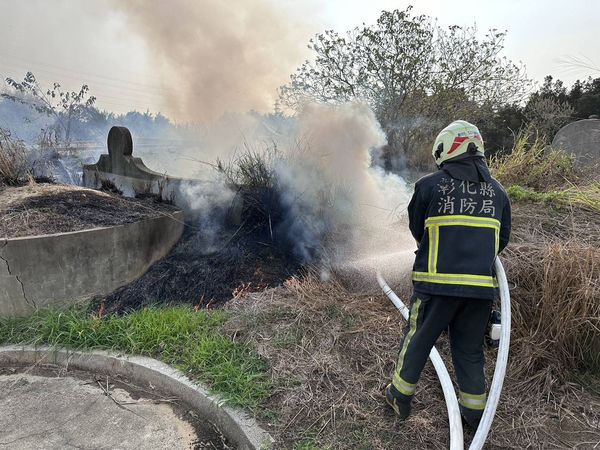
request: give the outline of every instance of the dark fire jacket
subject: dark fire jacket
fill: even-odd
[[[483,158],[469,155],[455,161],[448,161],[436,172],[420,179],[416,184],[414,193],[408,208],[410,231],[418,243],[412,277],[415,291],[426,294],[443,295],[487,299],[493,299],[496,285],[493,268],[495,258],[506,246],[509,240],[511,228],[511,213],[509,199],[501,184],[491,176]]]

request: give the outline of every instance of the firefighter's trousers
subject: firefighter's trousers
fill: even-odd
[[[401,395],[401,401],[410,402],[415,392],[416,386],[431,349],[442,332],[448,329],[453,362],[459,387],[459,403],[462,414],[469,423],[477,424],[483,412],[486,402],[486,392],[484,372],[484,357],[483,346],[485,332],[491,309],[491,300],[486,300],[414,293],[411,300],[409,320],[402,340],[397,364],[392,382]]]

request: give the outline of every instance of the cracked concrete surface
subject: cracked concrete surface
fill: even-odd
[[[24,285],[21,279],[12,272],[9,260],[5,253],[9,241],[5,239],[0,239],[0,316],[5,315],[22,315],[34,311],[36,306],[35,302],[27,298]],[[6,299],[12,299],[8,303]]]
[[[22,281],[18,275],[13,275],[11,271],[10,266],[8,259],[4,258],[2,254],[3,249],[7,246],[8,242],[7,240],[4,240],[3,244],[0,248],[0,260],[4,261],[6,268],[6,273],[8,277],[14,277],[21,289],[22,297],[28,305],[29,304],[32,308],[36,308],[36,304],[34,300],[29,300],[26,295],[24,286]]]
[[[29,314],[39,308],[64,306],[84,301],[96,295],[107,294],[141,276],[151,264],[166,255],[179,238],[183,230],[183,212],[177,211],[168,216],[160,216],[122,225],[71,232],[6,239],[0,237],[0,312],[0,316],[20,316]]]
[[[184,409],[175,410],[176,400],[155,398],[144,395],[144,391],[116,380],[98,377],[82,372],[77,373],[56,369],[17,370],[4,368],[0,372],[0,449],[69,449],[73,448],[96,449],[152,449],[229,448],[220,443],[218,435],[208,425],[206,436],[198,435],[199,426],[181,418],[188,412]],[[210,447],[199,446],[208,443]]]

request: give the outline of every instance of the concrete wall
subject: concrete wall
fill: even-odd
[[[66,233],[0,240],[0,316],[15,316],[28,314],[37,308],[71,304],[95,295],[107,294],[141,276],[151,264],[166,255],[179,239],[183,231],[183,212],[174,212],[170,217],[164,216],[124,225]]]

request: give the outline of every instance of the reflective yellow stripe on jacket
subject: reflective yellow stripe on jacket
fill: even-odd
[[[494,230],[495,236],[495,253],[497,254],[499,249],[500,221],[496,219],[492,218],[458,215],[428,217],[425,221],[425,227],[428,233],[428,272],[420,272],[414,271],[412,277],[413,281],[435,283],[440,284],[463,285],[486,287],[497,287],[497,283],[494,277],[478,275],[464,274],[438,273],[437,268],[440,235],[439,228],[445,226],[463,226],[481,228],[490,228]]]
[[[497,287],[497,283],[494,277],[488,276],[461,274],[434,273],[422,272],[413,272],[412,277],[413,281],[417,281],[441,284],[464,285],[486,287]]]
[[[439,226],[467,226],[481,228],[491,228],[495,230],[495,250],[497,255],[499,248],[499,237],[501,224],[499,220],[492,218],[458,215],[449,215],[447,216],[438,216],[430,217],[425,220],[425,228],[428,229],[430,240],[430,258],[431,256],[432,247],[435,247],[435,258],[437,261],[437,251],[439,244]],[[433,234],[435,241],[431,240]],[[432,272],[431,267],[428,270]],[[434,232],[430,231],[435,228]]]

